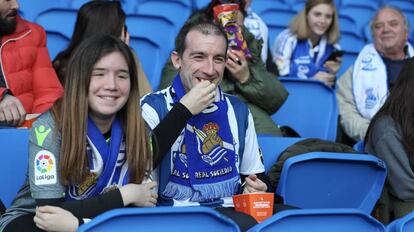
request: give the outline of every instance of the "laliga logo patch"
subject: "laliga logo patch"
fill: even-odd
[[[54,155],[50,152],[46,150],[40,150],[36,155],[34,160],[35,174],[35,185],[42,185],[55,184],[57,181],[56,164],[56,160]]]

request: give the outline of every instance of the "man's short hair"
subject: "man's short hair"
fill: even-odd
[[[390,9],[395,11],[399,14],[400,14],[403,19],[404,25],[407,32],[408,34],[410,26],[409,23],[409,22],[407,17],[401,9],[397,7],[389,5],[384,5],[377,10],[373,16],[370,22],[370,25],[371,35],[374,36],[374,25],[380,12],[386,9]]]
[[[207,35],[211,35],[222,36],[226,43],[226,53],[227,51],[228,44],[226,34],[221,26],[217,24],[213,21],[202,18],[199,19],[191,20],[187,21],[184,25],[180,30],[176,38],[175,43],[175,50],[180,57],[182,57],[186,47],[186,37],[189,32],[194,30],[199,32],[207,36]]]

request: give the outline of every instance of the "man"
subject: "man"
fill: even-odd
[[[253,119],[246,105],[237,98],[223,93],[219,85],[222,80],[226,63],[227,41],[223,30],[215,24],[209,21],[195,20],[185,25],[180,31],[176,39],[176,49],[171,55],[171,59],[174,66],[178,71],[172,85],[161,91],[144,96],[141,102],[144,119],[151,128],[155,128],[158,124],[166,121],[174,110],[177,116],[171,128],[165,135],[175,142],[161,167],[159,182],[160,194],[157,202],[162,205],[186,206],[203,205],[216,207],[218,211],[235,220],[244,231],[256,223],[252,217],[222,206],[233,206],[232,195],[241,193],[260,192],[266,191],[268,187],[264,182],[264,168],[258,146]]]
[[[408,36],[408,21],[404,14],[399,10],[393,7],[385,6],[377,11],[371,23],[371,29],[375,43],[366,45],[359,54],[353,66],[347,70],[338,82],[337,98],[339,105],[340,122],[346,134],[355,141],[364,140],[365,135],[371,119],[383,104],[387,96],[389,90],[398,76],[401,69],[406,60],[414,55],[413,47],[407,42]]]
[[[57,99],[63,95],[63,89],[58,80],[55,72],[52,67],[46,46],[46,38],[45,31],[38,25],[26,21],[19,17],[18,12],[19,5],[17,0],[0,0],[0,24],[1,54],[0,63],[1,67],[0,78],[0,124],[8,126],[17,126],[22,124],[27,114],[36,114],[41,113],[49,109]]]
[[[270,116],[278,110],[287,98],[288,94],[283,86],[276,77],[275,75],[268,72],[261,58],[262,40],[256,40],[252,33],[249,32],[243,24],[243,19],[246,14],[244,10],[245,1],[233,1],[239,5],[238,20],[238,24],[241,28],[242,36],[247,43],[247,47],[251,54],[251,59],[241,50],[233,49],[228,49],[226,63],[221,87],[225,93],[228,93],[236,96],[248,105],[253,116],[256,130],[260,134],[268,134],[281,136],[281,132]],[[213,8],[222,3],[218,0],[212,0],[210,4],[203,10],[192,15],[188,21],[198,20],[201,18],[205,20],[213,20]],[[170,61],[168,62],[163,70],[160,86],[161,89],[165,88],[171,84],[177,72]]]

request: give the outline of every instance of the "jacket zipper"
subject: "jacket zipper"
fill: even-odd
[[[2,49],[4,46],[6,44],[11,41],[16,41],[26,36],[31,33],[31,29],[28,29],[30,30],[21,36],[16,38],[12,38],[5,41],[0,47],[0,56],[1,70],[6,86],[7,89],[9,89],[9,88],[6,76],[4,71],[4,67],[3,67],[4,65],[2,59]]]

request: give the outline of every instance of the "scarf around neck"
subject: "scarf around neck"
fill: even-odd
[[[217,88],[218,94],[214,102],[201,113],[192,117],[188,122],[184,131],[184,137],[178,150],[172,152],[173,156],[173,166],[169,181],[163,193],[164,196],[178,200],[184,200],[188,199],[195,202],[204,202],[234,195],[240,188],[240,179],[236,163],[238,158],[235,152],[234,140],[231,132],[227,115],[228,105],[220,88]],[[174,79],[172,87],[175,92],[173,99],[174,103],[178,102],[185,94],[185,91],[178,74]]]
[[[118,160],[120,152],[122,154],[121,147],[123,136],[123,131],[119,117],[115,118],[112,124],[111,131],[111,136],[108,142],[99,129],[90,117],[88,117],[87,132],[87,138],[91,149],[87,149],[87,152],[90,174],[82,184],[78,185],[69,185],[66,191],[66,199],[68,200],[83,199],[96,196],[115,186],[128,183],[128,171],[122,170],[125,162],[126,162],[125,151],[123,151],[124,157],[120,160]],[[100,159],[103,164],[103,168],[101,173],[92,172],[98,164]]]

